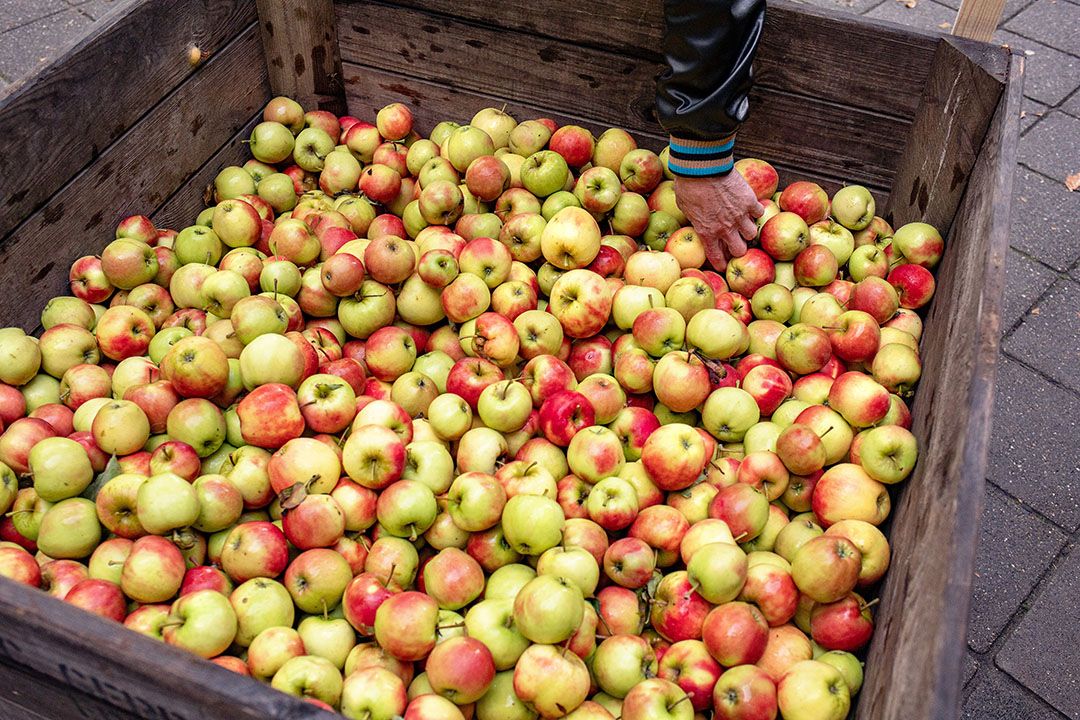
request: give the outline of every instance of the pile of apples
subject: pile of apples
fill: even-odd
[[[872,636],[874,587],[889,566],[889,543],[878,527],[890,514],[889,487],[909,477],[918,455],[906,401],[920,377],[920,310],[930,300],[943,243],[936,229],[918,222],[890,229],[865,187],[845,186],[831,198],[813,182],[794,182],[779,192],[777,172],[763,160],[743,159],[736,165],[764,205],[756,245],[720,274],[707,269],[705,247],[679,208],[665,160],[617,128],[601,134],[484,108],[466,126],[443,121],[422,139],[402,103],[380,109],[374,124],[273,99],[250,137],[251,161],[221,170],[195,223],[178,231],[159,229],[145,216],[126,217],[100,256],[81,257],[70,268],[71,295],[50,300],[41,314],[41,337],[0,329],[0,574],[345,716],[367,720],[449,720],[770,718],[839,720],[863,682],[858,653]]]

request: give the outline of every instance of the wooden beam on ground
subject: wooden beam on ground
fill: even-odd
[[[346,113],[344,88],[335,22],[334,4],[332,0],[305,0],[301,2],[282,2],[278,0],[257,0],[259,23],[271,87],[275,95],[283,95],[293,98],[307,110],[326,110],[339,115]]]
[[[952,31],[953,35],[980,41],[990,41],[998,25],[1004,8],[1005,0],[962,0]]]

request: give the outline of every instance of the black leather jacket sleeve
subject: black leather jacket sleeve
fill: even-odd
[[[662,46],[669,66],[658,79],[656,101],[659,120],[672,138],[669,165],[673,173],[690,176],[720,175],[730,171],[735,133],[748,114],[748,93],[752,84],[751,64],[763,29],[766,0],[665,0],[666,29]]]

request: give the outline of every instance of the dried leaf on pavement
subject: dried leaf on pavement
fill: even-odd
[[[1074,174],[1067,176],[1065,180],[1065,187],[1071,192],[1080,189],[1080,173],[1074,173]]]

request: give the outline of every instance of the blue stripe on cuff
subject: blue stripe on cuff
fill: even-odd
[[[734,146],[734,138],[720,145],[714,145],[706,147],[690,147],[682,145],[673,141],[669,143],[672,151],[684,154],[704,155],[722,153],[732,150]]]
[[[725,163],[708,167],[696,168],[688,168],[682,167],[673,162],[669,159],[668,164],[670,171],[678,175],[697,177],[702,177],[723,174],[731,171],[733,167],[733,161],[730,157]]]

